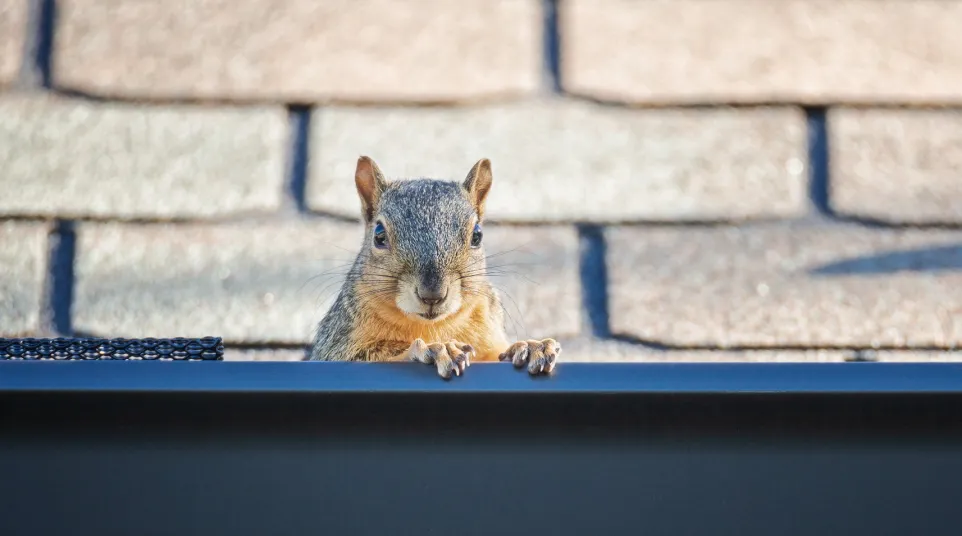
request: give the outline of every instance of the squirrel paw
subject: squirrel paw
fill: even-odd
[[[418,337],[412,344],[409,350],[410,359],[426,364],[435,364],[439,375],[445,379],[450,379],[452,375],[459,376],[470,364],[470,360],[475,354],[475,350],[471,345],[452,340],[446,343],[434,343],[428,344]]]
[[[499,361],[511,361],[515,368],[520,368],[527,364],[528,372],[532,375],[549,374],[553,371],[558,356],[561,352],[561,345],[553,339],[548,338],[540,341],[536,340],[521,341],[513,344],[503,353],[499,357]]]

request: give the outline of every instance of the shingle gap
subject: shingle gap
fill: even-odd
[[[829,198],[829,153],[826,114],[826,109],[821,107],[813,107],[805,109],[808,128],[808,153],[810,166],[809,175],[809,195],[812,206],[816,213],[823,216],[832,216]]]
[[[74,263],[76,255],[76,237],[74,221],[60,220],[50,234],[48,255],[49,260],[47,277],[44,290],[44,308],[43,317],[45,328],[58,336],[73,336],[71,312],[74,292]]]
[[[309,154],[309,143],[310,123],[314,112],[309,106],[291,106],[289,110],[291,137],[290,163],[286,185],[286,191],[289,201],[300,214],[306,214],[308,211],[306,199],[306,189]]]
[[[543,0],[544,17],[543,42],[545,85],[550,92],[558,94],[562,93],[560,71],[560,31],[558,21],[558,0]]]
[[[610,338],[610,329],[607,290],[608,282],[606,262],[606,243],[602,225],[583,224],[578,226],[579,240],[579,255],[580,261],[579,272],[581,284],[582,300],[582,307],[586,330],[596,337],[603,338]]]

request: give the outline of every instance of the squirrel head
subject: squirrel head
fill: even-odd
[[[485,201],[492,184],[491,162],[482,158],[472,168],[462,182],[431,179],[387,180],[371,157],[361,156],[357,163],[355,180],[366,228],[365,239],[361,254],[364,258],[362,273],[357,283],[362,299],[375,301],[379,306],[392,305],[410,319],[429,323],[439,321],[459,311],[466,300],[489,292],[482,284],[486,271],[482,229]]]

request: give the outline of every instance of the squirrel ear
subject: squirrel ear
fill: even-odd
[[[468,174],[463,184],[469,195],[469,198],[478,212],[479,217],[483,217],[484,205],[487,196],[492,184],[493,179],[490,159],[482,158],[473,167]]]
[[[365,222],[370,222],[373,218],[377,203],[381,194],[385,189],[387,184],[380,170],[374,160],[367,156],[360,156],[357,162],[355,177],[356,186],[362,205],[362,214],[365,218]]]

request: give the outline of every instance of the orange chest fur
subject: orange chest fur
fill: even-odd
[[[356,343],[359,347],[364,348],[382,345],[386,342],[397,342],[399,347],[406,348],[415,340],[419,338],[427,342],[444,342],[454,340],[470,344],[480,351],[500,345],[499,331],[492,326],[487,304],[477,304],[469,309],[461,311],[441,321],[429,323],[410,319],[399,311],[387,309],[372,313],[367,313],[368,318],[359,324],[364,328],[356,334]]]

